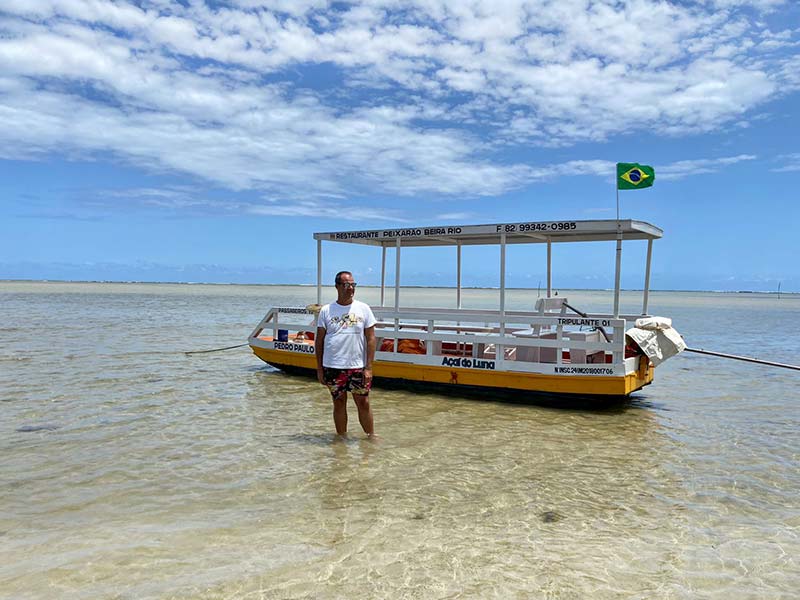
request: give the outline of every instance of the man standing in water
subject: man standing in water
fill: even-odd
[[[373,417],[369,400],[369,393],[372,382],[372,367],[376,349],[375,327],[376,320],[369,305],[354,299],[356,285],[351,272],[341,271],[334,277],[338,296],[336,301],[321,307],[317,321],[317,332],[315,340],[315,350],[317,362],[317,375],[319,382],[328,387],[333,398],[333,418],[337,434],[345,435],[347,431],[347,391],[351,392],[358,410],[359,421],[365,433],[370,437],[374,436]]]

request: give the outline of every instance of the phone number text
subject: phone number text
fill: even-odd
[[[577,229],[577,222],[554,222],[528,223],[497,225],[497,232],[504,232],[508,233],[519,232],[551,232],[568,231]]]

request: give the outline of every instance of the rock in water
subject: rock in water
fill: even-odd
[[[553,523],[561,520],[565,517],[559,513],[555,511],[545,511],[539,515],[541,520],[546,523]]]

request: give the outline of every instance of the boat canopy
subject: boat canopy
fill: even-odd
[[[415,247],[452,246],[457,248],[457,307],[461,309],[461,249],[467,245],[500,245],[500,312],[504,315],[505,305],[505,257],[507,244],[547,243],[547,298],[552,294],[552,244],[568,242],[617,241],[614,298],[614,317],[619,317],[621,255],[623,240],[646,240],[648,245],[644,286],[642,314],[647,314],[652,246],[654,240],[662,237],[663,233],[658,227],[642,221],[613,219],[609,220],[577,220],[533,221],[477,225],[410,227],[315,233],[314,238],[317,242],[317,302],[321,303],[322,279],[322,241],[368,245],[382,248],[381,271],[381,306],[385,305],[386,254],[389,247],[396,250],[395,285],[395,309],[399,311],[400,275],[400,248]]]
[[[387,247],[396,247],[398,241],[404,247],[479,245],[496,245],[501,243],[501,236],[505,234],[504,244],[512,244],[605,241],[617,240],[620,233],[625,240],[654,240],[662,237],[663,231],[650,223],[633,220],[574,220],[504,223],[476,225],[411,227],[315,233],[314,240]]]

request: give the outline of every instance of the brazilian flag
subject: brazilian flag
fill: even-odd
[[[617,188],[620,190],[630,190],[644,188],[652,186],[655,179],[655,175],[653,167],[636,163],[617,163]]]

